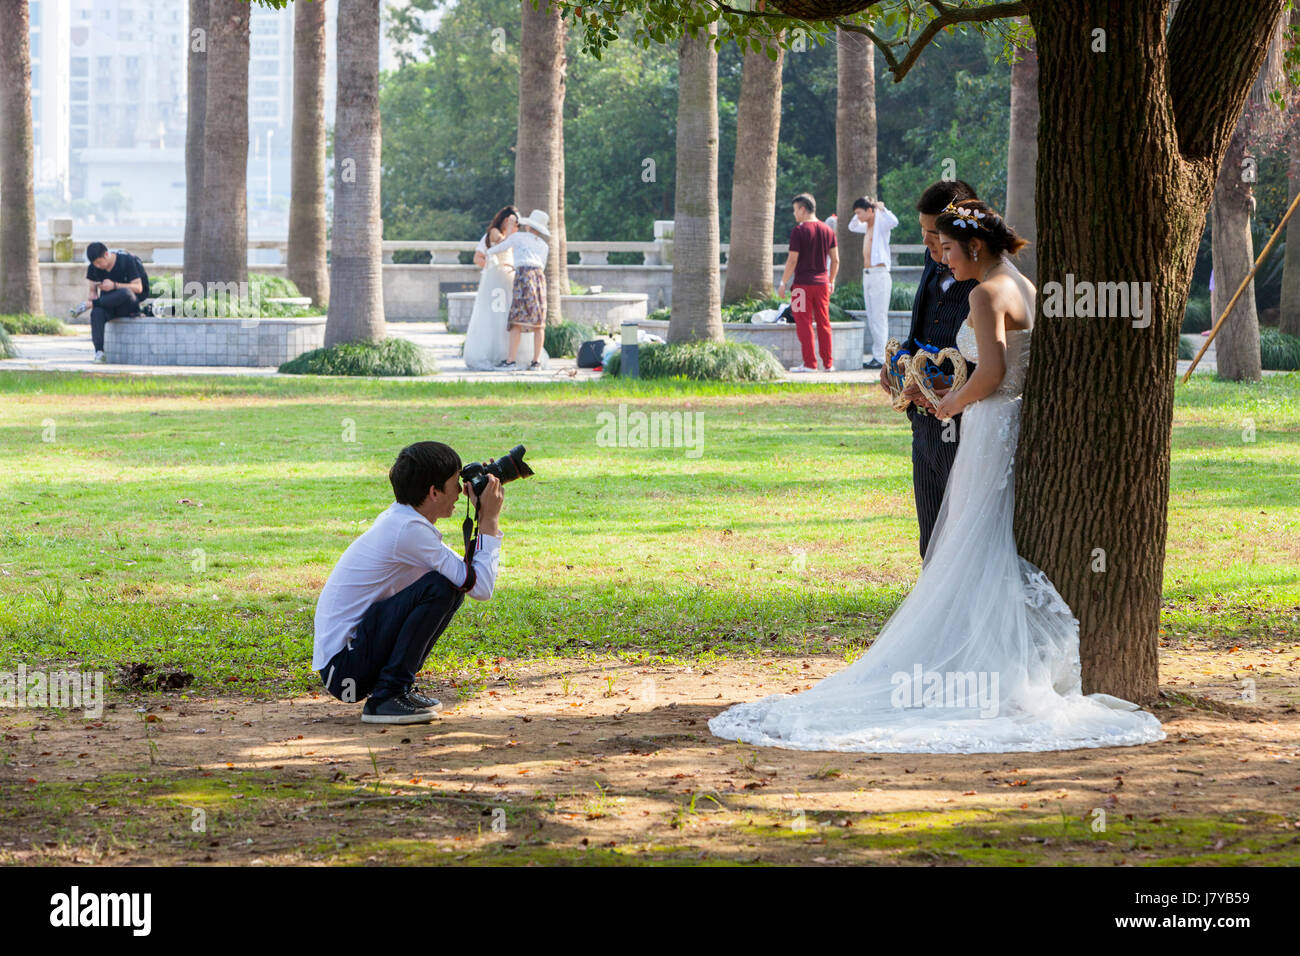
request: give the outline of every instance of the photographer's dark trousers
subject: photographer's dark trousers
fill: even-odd
[[[912,420],[913,434],[912,453],[914,494],[920,534],[920,552],[923,559],[941,507],[949,476],[958,450],[960,433],[960,415],[954,418],[954,427],[950,428],[930,414],[909,410]],[[949,431],[950,440],[944,441],[944,430]]]
[[[93,301],[91,313],[91,330],[94,349],[99,352],[104,350],[105,325],[112,319],[136,315],[139,311],[135,294],[126,289],[115,289],[108,292],[101,292],[98,298]]]
[[[435,571],[430,571],[410,586],[370,606],[359,623],[350,646],[340,650],[320,672],[327,691],[344,702],[357,702],[367,697],[382,700],[404,693],[410,687],[437,640],[461,605],[464,595],[446,577]]]

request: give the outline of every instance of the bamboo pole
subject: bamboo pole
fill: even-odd
[[[1300,193],[1298,193],[1248,274],[1242,281],[1239,287],[1191,363],[1183,378],[1183,383],[1186,384],[1195,368],[1214,339],[1239,298],[1269,254],[1292,214],[1300,204]]]

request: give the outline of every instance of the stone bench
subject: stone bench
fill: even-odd
[[[143,316],[110,320],[105,327],[105,359],[112,364],[197,366],[234,366],[257,367],[278,366],[306,352],[323,347],[326,316],[295,318],[205,318]]]
[[[644,293],[628,293],[603,292],[583,295],[561,295],[562,320],[576,322],[591,327],[603,325],[615,330],[624,322],[641,320],[647,315],[648,295]],[[467,330],[473,311],[476,292],[447,293],[447,329],[452,332],[463,333]]]
[[[755,324],[747,323],[723,323],[725,340],[733,342],[749,342],[769,349],[786,369],[802,364],[802,353],[794,323]],[[862,370],[864,323],[860,321],[831,322],[833,367],[837,371]],[[639,320],[636,326],[666,339],[669,322],[662,320]]]

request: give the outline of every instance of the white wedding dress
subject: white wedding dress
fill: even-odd
[[[960,444],[919,579],[867,652],[851,665],[798,695],[780,694],[730,707],[708,723],[717,737],[786,749],[858,752],[983,753],[1042,751],[1135,745],[1165,738],[1159,720],[1131,703],[1104,694],[1081,694],[1078,621],[1044,573],[1018,555],[1013,538],[1014,456],[1018,440],[1022,389],[1029,355],[1031,330],[1008,330],[1006,374],[997,392],[969,406],[962,416]],[[967,323],[956,336],[958,349],[972,361],[978,361],[975,332]],[[1030,305],[1030,329],[1034,312],[1028,286],[1017,271],[1013,275]]]
[[[482,273],[464,343],[463,358],[467,368],[478,370],[492,370],[507,357],[509,340],[506,325],[511,304],[514,275],[513,256],[509,249],[504,252],[488,256]]]

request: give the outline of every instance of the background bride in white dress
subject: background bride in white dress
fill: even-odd
[[[1021,397],[1033,326],[1035,289],[1005,256],[1026,245],[987,204],[969,199],[953,206],[937,219],[946,261],[957,280],[980,279],[970,294],[970,317],[957,336],[958,349],[978,366],[966,384],[949,392],[935,409],[942,420],[963,411],[960,445],[918,582],[862,658],[801,694],[773,696],[731,707],[709,722],[714,735],[753,744],[803,750],[959,753],[1041,751],[1140,744],[1165,738],[1158,719],[1131,703],[1103,694],[1082,695],[1076,618],[1044,573],[1018,555],[1013,538],[1014,458],[1019,432]]]
[[[510,250],[489,256],[484,256],[484,251],[515,232],[518,227],[518,213],[514,206],[505,206],[495,215],[476,252],[476,263],[482,257],[482,273],[464,343],[463,359],[468,368],[478,370],[492,370],[508,356],[507,320],[510,309],[514,276],[513,255]]]

